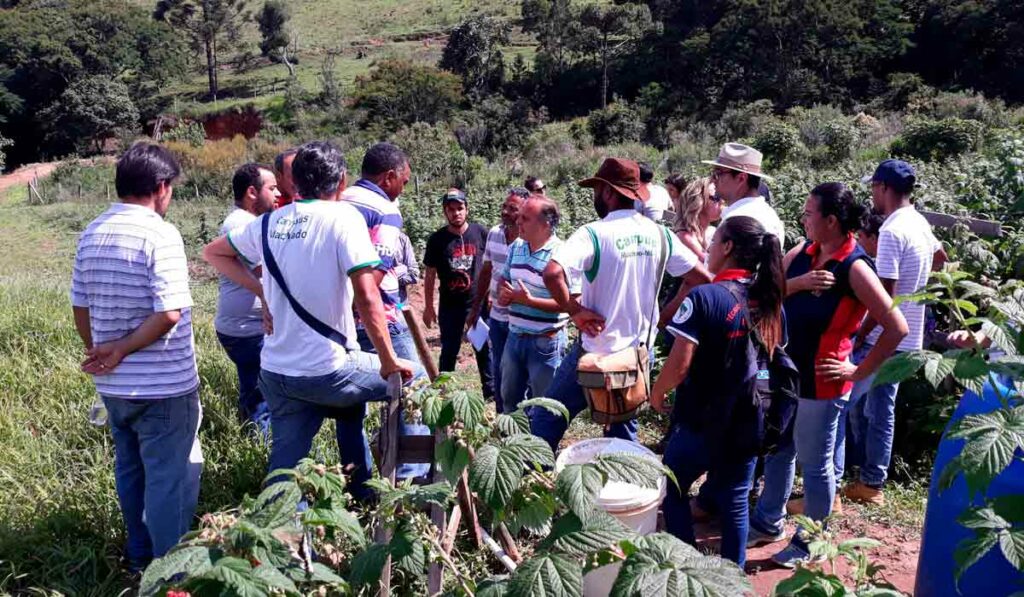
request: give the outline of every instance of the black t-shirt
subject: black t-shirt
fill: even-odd
[[[445,227],[432,234],[428,240],[424,257],[424,265],[436,269],[440,283],[440,302],[449,304],[460,303],[471,300],[475,293],[485,247],[487,234],[486,228],[476,223],[470,223],[463,234],[454,234]]]

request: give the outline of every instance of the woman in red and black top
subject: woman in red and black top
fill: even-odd
[[[801,392],[791,445],[765,459],[765,488],[751,518],[750,544],[759,544],[783,540],[783,519],[798,459],[804,474],[804,513],[813,520],[823,520],[831,514],[836,493],[833,457],[838,427],[854,382],[869,376],[889,357],[909,330],[905,320],[883,288],[870,258],[853,238],[868,213],[866,207],[857,203],[851,191],[842,183],[825,183],[814,188],[806,201],[802,221],[808,240],[790,251],[784,259],[787,281],[786,313],[789,343],[786,350],[801,372]],[[867,312],[883,326],[883,333],[876,346],[858,367],[849,361],[854,335]],[[799,530],[787,548],[772,557],[775,562],[788,567],[810,559],[808,547]]]

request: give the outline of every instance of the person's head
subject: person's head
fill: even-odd
[[[450,227],[460,228],[466,223],[468,216],[468,206],[466,194],[461,190],[457,188],[450,188],[442,198],[442,205],[444,214]]]
[[[876,211],[872,211],[866,220],[864,225],[858,232],[858,242],[867,254],[872,257],[877,257],[878,239],[880,229],[885,220],[885,216]]]
[[[247,163],[237,169],[232,179],[232,187],[236,206],[258,216],[272,210],[280,196],[275,175],[269,167],[254,163]]]
[[[510,189],[503,203],[501,210],[501,220],[503,225],[507,228],[515,228],[518,224],[518,216],[523,205],[527,198],[531,196],[530,192],[526,189],[522,187],[515,187]]]
[[[533,196],[525,202],[519,212],[518,220],[519,230],[519,236],[532,245],[542,245],[553,235],[560,221],[560,213],[556,204],[545,196]]]
[[[692,180],[684,189],[679,198],[676,208],[676,230],[680,232],[689,232],[703,239],[705,225],[718,220],[721,215],[721,200],[715,195],[715,185],[708,176]]]
[[[312,141],[301,146],[294,157],[292,165],[292,175],[297,192],[303,198],[312,199],[337,200],[346,187],[347,179],[347,165],[341,150],[331,142],[323,141]]]
[[[890,159],[880,163],[871,177],[867,178],[864,182],[870,182],[872,198],[875,209],[887,215],[911,202],[911,196],[916,184],[916,174],[912,166],[903,160]]]
[[[640,182],[638,165],[635,161],[618,158],[606,158],[594,176],[577,182],[581,186],[593,189],[595,210],[599,216],[603,218],[612,211],[623,209],[634,209],[634,201],[646,202],[650,195],[648,189]]]
[[[751,147],[737,143],[726,143],[715,160],[706,160],[701,162],[712,166],[711,179],[715,184],[717,193],[727,204],[731,204],[741,199],[759,195],[759,191],[764,175],[761,168],[763,157],[762,153]]]
[[[718,228],[709,252],[709,270],[718,273],[732,268],[751,272],[752,280],[748,293],[753,323],[770,351],[780,344],[782,337],[782,325],[781,310],[786,291],[782,249],[778,238],[765,230],[757,220],[747,216],[737,216],[726,219]]]
[[[528,176],[524,182],[524,187],[532,194],[543,194],[546,188],[544,182],[540,179],[533,176]]]
[[[298,149],[289,149],[277,155],[274,161],[274,171],[278,184],[279,190],[284,198],[289,201],[293,200],[297,194],[292,174],[292,164]]]
[[[817,242],[822,243],[844,239],[862,228],[867,214],[867,208],[856,201],[852,192],[846,185],[836,182],[819,184],[811,192],[806,201],[801,221],[808,239]]]
[[[667,190],[675,206],[678,203],[679,197],[687,185],[687,181],[683,175],[679,174],[673,174],[664,180],[666,190]]]
[[[144,141],[137,141],[119,159],[116,166],[115,186],[118,197],[124,202],[150,205],[161,216],[165,215],[169,206],[173,192],[173,184],[180,175],[181,171],[179,164],[171,152],[158,144]]]
[[[652,182],[654,178],[654,171],[652,167],[646,162],[638,161],[640,183],[647,184]]]
[[[411,171],[406,154],[396,145],[385,142],[381,142],[374,145],[367,150],[362,163],[361,172],[361,177],[375,184],[393,200],[400,196],[411,176]]]

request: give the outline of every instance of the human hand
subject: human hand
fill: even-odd
[[[425,326],[432,329],[437,321],[437,315],[435,310],[432,305],[426,305],[423,316],[423,322]]]
[[[819,292],[831,288],[835,283],[835,278],[831,271],[823,270],[813,270],[802,275],[787,281],[788,284],[794,284],[798,291],[807,290],[805,291]]]
[[[859,367],[853,364],[848,360],[841,361],[836,359],[820,359],[816,366],[816,373],[824,377],[826,380],[834,382],[839,381],[860,381],[863,376],[859,374]]]
[[[671,407],[666,398],[666,394],[662,393],[656,393],[651,396],[651,407],[656,411],[662,414],[668,415],[670,413]]]
[[[577,312],[571,315],[573,322],[580,331],[591,336],[596,336],[603,332],[605,325],[605,321],[604,317],[595,312],[585,308],[580,308]]]
[[[507,280],[503,280],[499,286],[498,301],[498,305],[502,307],[506,307],[514,301],[515,292],[512,286]]]
[[[262,322],[263,328],[265,335],[272,335],[274,330],[273,323],[273,317],[268,308],[266,308],[266,303],[264,303],[264,308],[262,311]]]
[[[415,365],[411,362],[402,358],[397,358],[392,361],[386,362],[382,360],[381,363],[380,374],[383,379],[388,379],[390,375],[397,372],[401,375],[403,383],[411,381],[415,374]]]
[[[978,347],[980,343],[979,340],[978,335],[968,330],[957,330],[947,335],[947,342],[958,348],[965,349],[970,349]]]
[[[114,341],[108,343],[97,345],[86,351],[86,358],[81,364],[81,369],[83,372],[95,375],[105,375],[111,373],[123,359],[127,354],[119,341]]]
[[[517,283],[518,287],[512,290],[512,301],[524,305],[529,305],[533,297],[529,290],[525,286],[523,282],[520,279]]]

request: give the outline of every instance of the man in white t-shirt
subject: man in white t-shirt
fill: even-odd
[[[260,357],[264,336],[262,303],[257,295],[221,275],[219,281],[217,310],[214,324],[218,340],[236,368],[239,382],[239,414],[243,423],[252,423],[265,438],[270,436],[269,410],[259,390]],[[273,209],[280,196],[275,175],[269,167],[249,162],[237,169],[232,180],[235,208],[222,223],[220,234],[224,235],[235,229],[244,227],[261,215]],[[254,267],[256,277],[260,276],[258,267]]]
[[[946,252],[933,234],[930,225],[914,207],[911,196],[916,183],[916,175],[911,165],[901,160],[890,159],[882,162],[869,179],[875,208],[887,217],[879,230],[876,268],[883,285],[893,297],[915,294],[926,286],[930,272],[941,268],[946,259]],[[895,406],[899,383],[879,384],[873,387],[874,375],[856,384],[851,394],[847,427],[856,460],[860,462],[860,479],[846,487],[844,496],[854,501],[879,505],[885,503],[882,489],[890,462],[895,420]],[[925,327],[925,305],[917,301],[903,301],[898,304],[911,331],[898,346],[898,352],[922,349]],[[873,346],[881,331],[869,318],[858,333],[855,362]]]
[[[762,179],[771,180],[762,170],[763,153],[753,148],[739,143],[726,143],[720,150],[718,157],[713,160],[705,160],[701,162],[713,166],[711,177],[715,184],[716,193],[726,203],[721,214],[721,221],[740,215],[751,217],[759,222],[769,232],[776,235],[784,248],[785,244],[785,229],[777,213],[760,193]]]
[[[664,222],[665,213],[671,209],[672,205],[671,197],[666,188],[653,182],[654,176],[654,169],[645,162],[638,162],[640,173],[641,184],[647,189],[648,199],[644,201],[637,200],[634,204],[637,211],[657,223]]]
[[[293,161],[293,176],[300,199],[214,241],[204,248],[204,258],[222,274],[259,295],[261,291],[273,320],[273,332],[266,336],[262,356],[260,386],[272,415],[272,441],[269,469],[291,468],[307,455],[325,417],[336,418],[341,464],[352,471],[350,490],[356,499],[368,499],[372,491],[363,484],[370,478],[370,454],[363,428],[367,402],[387,399],[387,378],[397,371],[406,381],[414,375],[414,365],[397,357],[392,347],[375,270],[380,260],[360,213],[348,203],[339,202],[346,183],[346,165],[340,150],[329,142],[309,142],[300,148]],[[377,355],[361,351],[357,339],[353,305]],[[265,266],[262,285],[236,257]]]
[[[610,353],[641,345],[652,346],[656,329],[651,317],[657,318],[656,301],[660,278],[659,267],[663,242],[667,245],[666,270],[671,276],[684,276],[684,284],[692,286],[710,281],[710,276],[693,252],[686,248],[673,233],[636,212],[633,202],[649,198],[640,181],[638,164],[630,160],[607,158],[595,176],[578,183],[594,190],[594,206],[601,220],[585,225],[554,251],[543,275],[545,285],[561,308],[568,313],[580,332],[580,340],[567,353],[555,373],[547,394],[565,405],[572,418],[587,407],[586,399],[577,380],[577,365],[583,352]],[[570,421],[545,409],[532,409],[531,431],[556,449]],[[606,436],[636,441],[636,420],[609,425]],[[578,298],[571,295],[567,278],[582,281],[582,292]]]

